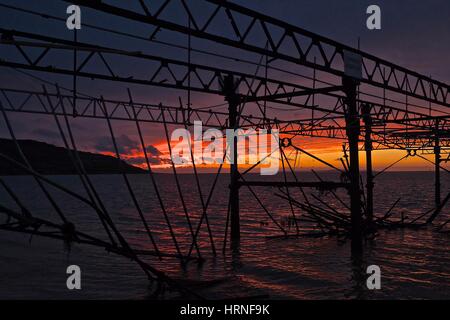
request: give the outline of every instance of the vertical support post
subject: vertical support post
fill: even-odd
[[[435,210],[432,215],[428,218],[427,223],[432,223],[435,219],[438,216],[449,199],[450,193],[446,197],[443,202],[441,202],[440,177],[440,167],[441,159],[440,150],[439,127],[439,123],[436,119],[435,130],[435,134],[434,132],[435,138],[434,150],[435,160]]]
[[[350,189],[349,189],[351,205],[351,243],[352,253],[360,253],[362,250],[362,219],[361,204],[360,181],[358,145],[360,130],[360,123],[357,107],[356,97],[358,81],[348,77],[343,77],[343,81],[344,91],[346,95],[346,103],[347,107],[346,114],[346,131],[348,138],[350,162],[349,172],[350,176]]]
[[[77,106],[77,57],[77,49],[78,48],[74,47],[73,54],[73,102],[73,117],[76,117],[78,114],[76,106]],[[74,32],[74,42],[77,43],[78,39],[77,29],[75,27]]]
[[[362,107],[362,111],[363,119],[365,126],[365,141],[366,163],[366,184],[367,196],[366,211],[367,223],[370,228],[373,221],[373,192],[374,186],[372,164],[372,149],[373,149],[371,136],[372,132],[372,119],[370,115],[371,109],[371,104],[364,104]]]
[[[440,170],[440,164],[441,160],[440,149],[439,128],[439,122],[440,121],[436,120],[435,129],[435,143],[434,147],[435,163],[435,205],[438,209],[441,203],[441,197]]]
[[[230,149],[231,152],[230,157],[232,161],[230,168],[230,212],[231,242],[231,246],[236,249],[239,246],[240,238],[240,220],[239,197],[239,185],[238,152],[237,147],[238,137],[234,133],[232,145]],[[228,75],[223,79],[222,89],[225,95],[225,99],[228,103],[229,115],[229,129],[232,129],[235,133],[238,128],[238,114],[239,98],[236,92],[236,87],[233,75]]]

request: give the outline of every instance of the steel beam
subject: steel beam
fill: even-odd
[[[370,115],[371,111],[371,106],[367,104],[362,107],[363,116],[363,120],[365,125],[365,139],[366,165],[366,188],[367,192],[366,197],[366,212],[367,222],[370,228],[373,221],[373,198],[374,180],[372,166],[372,136],[372,120]]]
[[[320,190],[335,190],[341,188],[349,189],[350,185],[349,183],[340,182],[324,181],[316,182],[294,181],[286,181],[288,182],[280,181],[239,181],[239,185],[242,186],[268,187],[275,187],[280,188],[287,187],[310,188],[314,188]]]
[[[227,1],[219,0],[206,0],[216,7],[205,19],[200,7],[191,2],[169,0],[165,2],[153,14],[139,6],[143,10],[135,11],[97,1],[83,0],[62,0],[80,5],[134,21],[178,32],[267,56],[317,69],[341,77],[345,75],[342,64],[344,52],[351,52],[362,56],[363,72],[363,77],[361,81],[367,84],[397,92],[445,106],[450,108],[450,89],[449,85],[359,50],[353,48],[274,18],[257,12]],[[180,23],[178,20],[161,17],[170,7],[172,11],[178,5],[180,9],[191,20],[190,27]],[[225,29],[226,25],[235,32],[226,36],[220,35],[212,30],[213,23],[220,23]],[[257,29],[259,35],[263,36],[266,41],[261,41],[256,37],[248,36]],[[237,23],[237,15],[245,17],[250,23]],[[313,61],[317,50],[320,54],[320,59]],[[200,16],[205,22],[202,26],[196,18]],[[286,45],[295,50],[285,50]],[[269,43],[268,48],[260,43]],[[218,15],[219,11],[225,15]],[[275,36],[281,32],[281,36]]]
[[[354,80],[350,78],[344,77],[343,80],[344,90],[346,94],[347,116],[346,118],[348,141],[350,157],[349,172],[350,183],[351,185],[349,190],[351,214],[351,247],[353,253],[358,253],[362,251],[362,222],[361,199],[360,181],[359,162],[359,148],[358,146],[360,130],[360,122],[356,104],[357,87],[358,83]]]
[[[240,220],[239,197],[239,179],[238,156],[238,139],[237,135],[234,135],[230,147],[230,152],[229,154],[231,162],[230,167],[230,191],[229,195],[230,207],[231,246],[234,248],[238,248],[240,243]],[[229,75],[224,78],[222,84],[222,90],[228,103],[229,117],[229,128],[235,131],[239,128],[239,117],[238,110],[240,98],[236,93],[237,85],[233,76]]]

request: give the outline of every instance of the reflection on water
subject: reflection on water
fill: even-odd
[[[394,298],[450,298],[450,274],[449,235],[436,233],[431,227],[419,230],[400,230],[382,231],[375,240],[366,243],[364,255],[360,257],[351,257],[349,243],[333,237],[288,239],[267,238],[281,233],[247,189],[241,188],[241,245],[239,251],[228,249],[222,254],[228,196],[228,176],[222,175],[219,180],[208,210],[209,221],[217,256],[211,254],[211,245],[206,224],[202,225],[199,240],[200,251],[206,260],[202,265],[192,262],[183,267],[178,260],[145,258],[154,266],[176,278],[209,281],[210,286],[199,289],[203,294],[211,298],[266,295],[275,299],[335,299],[356,298],[371,299]],[[151,298],[148,279],[136,265],[125,259],[94,248],[74,244],[70,252],[65,251],[62,243],[25,235],[0,232],[0,298],[131,298],[136,299]],[[382,216],[397,199],[402,198],[394,210],[398,218],[402,212],[411,219],[419,215],[433,206],[433,173],[389,173],[376,179],[375,213]],[[100,176],[92,176],[99,193],[118,228],[135,248],[153,249],[137,212],[120,176]],[[160,250],[175,253],[174,244],[147,175],[130,176],[134,190]],[[186,254],[190,247],[190,233],[172,175],[157,175],[158,184],[181,251]],[[68,217],[83,231],[106,240],[106,236],[93,210],[52,187],[52,192]],[[7,177],[6,180],[34,215],[58,221],[56,214],[30,177]],[[258,195],[269,211],[282,226],[294,234],[295,228],[285,218],[292,214],[289,204],[275,196],[276,189],[258,188]],[[192,175],[180,175],[183,193],[194,227],[202,215],[202,207]],[[70,264],[78,264],[82,270],[82,291],[70,292],[65,287],[66,278],[65,269]],[[366,267],[372,264],[380,265],[382,274],[381,291],[366,290]],[[57,176],[51,178],[73,190],[86,195],[76,176]],[[202,191],[206,201],[214,176],[210,174],[200,175]],[[332,195],[323,195],[322,199],[339,210],[344,210]],[[1,189],[0,200],[13,208],[12,200]],[[450,190],[450,178],[443,176],[442,191]],[[314,176],[302,172],[301,180],[314,180]],[[323,179],[337,179],[330,173],[321,173]],[[450,218],[448,208],[440,219]],[[300,193],[292,189],[291,194],[300,199]],[[338,195],[345,200],[347,196],[342,190]],[[280,177],[263,177],[263,179],[280,179]],[[246,179],[262,179],[258,175]],[[298,217],[302,211],[295,211]]]

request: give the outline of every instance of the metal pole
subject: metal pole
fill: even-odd
[[[434,148],[435,162],[435,202],[436,208],[440,208],[439,207],[441,203],[441,195],[440,188],[441,190],[440,179],[440,164],[441,160],[440,151],[439,127],[439,122],[440,121],[436,120],[435,129],[435,144]]]
[[[237,136],[234,135],[232,148],[230,148],[232,160],[230,167],[230,213],[231,241],[231,245],[234,249],[239,246],[240,238],[240,221],[239,198],[239,178],[238,163],[237,140]],[[236,89],[233,75],[227,75],[224,79],[222,89],[225,94],[225,99],[229,105],[229,128],[234,130],[235,133],[238,128],[238,114],[239,98],[236,93]]]
[[[360,125],[359,116],[357,111],[356,94],[358,82],[348,77],[343,77],[343,84],[346,97],[346,103],[347,107],[346,114],[346,126],[349,146],[350,162],[349,172],[351,185],[349,189],[351,204],[351,247],[353,253],[358,253],[362,251],[362,223],[360,189],[360,175],[359,168],[358,145],[360,129]]]
[[[445,198],[443,202],[441,202],[440,181],[440,165],[441,161],[440,152],[439,125],[438,119],[436,120],[435,129],[435,144],[434,148],[435,160],[435,204],[436,208],[432,215],[428,218],[427,223],[432,223],[435,219],[438,216],[449,199],[449,195]]]
[[[77,48],[78,47],[74,46],[73,57],[73,72],[74,70],[73,77],[73,117],[76,117],[78,113],[77,112],[77,107],[76,109],[77,101],[77,52]],[[75,44],[76,44],[78,40],[77,29],[74,29],[74,40]]]
[[[371,136],[372,130],[372,119],[370,115],[371,109],[371,105],[365,103],[362,107],[363,120],[365,125],[365,141],[366,163],[366,179],[367,199],[366,210],[367,222],[370,228],[373,221],[373,193],[374,185],[372,165],[372,149],[373,149]]]

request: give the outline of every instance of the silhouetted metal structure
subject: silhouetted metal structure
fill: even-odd
[[[190,291],[140,259],[142,254],[163,257],[176,257],[188,262],[195,247],[196,259],[202,258],[197,241],[203,222],[207,225],[212,251],[216,255],[213,235],[208,220],[208,208],[222,165],[219,166],[215,182],[205,202],[192,155],[192,163],[202,204],[202,215],[197,225],[193,225],[177,178],[177,188],[192,240],[188,254],[181,252],[149,161],[141,125],[147,123],[163,123],[170,152],[168,125],[190,126],[200,120],[205,128],[233,129],[244,128],[279,129],[281,137],[280,148],[283,173],[290,172],[294,181],[249,181],[243,176],[257,165],[243,172],[239,171],[237,151],[233,153],[234,163],[230,166],[229,215],[226,224],[224,247],[227,239],[229,225],[232,247],[239,248],[240,234],[239,189],[244,186],[248,188],[262,208],[286,236],[291,236],[265,207],[252,187],[278,187],[279,197],[289,202],[295,222],[301,221],[294,214],[294,206],[325,233],[345,233],[351,237],[352,249],[355,253],[362,251],[364,237],[378,228],[418,225],[418,218],[408,223],[389,221],[391,210],[383,217],[375,217],[373,203],[375,175],[372,168],[372,152],[378,150],[404,150],[406,155],[400,160],[416,156],[429,160],[421,154],[433,153],[435,170],[435,207],[420,218],[431,224],[448,202],[448,195],[441,201],[440,173],[447,159],[441,158],[450,151],[450,108],[449,85],[335,41],[227,1],[207,0],[203,2],[166,0],[157,8],[143,1],[126,1],[121,7],[99,1],[73,0],[68,2],[80,5],[83,9],[108,15],[113,25],[104,26],[83,20],[82,30],[63,38],[59,35],[44,35],[31,30],[0,28],[0,66],[24,72],[45,86],[40,90],[2,85],[0,103],[3,119],[13,140],[17,141],[9,117],[15,114],[48,115],[56,121],[61,135],[88,193],[87,199],[34,171],[23,154],[21,164],[0,152],[1,158],[21,167],[34,177],[62,219],[62,224],[36,218],[21,205],[20,197],[1,180],[2,185],[22,209],[21,213],[2,206],[1,210],[20,226],[2,225],[1,229],[30,233],[100,246],[133,259],[150,275],[183,291]],[[145,252],[134,250],[116,228],[77,155],[77,141],[70,129],[70,117],[106,120],[114,144],[115,156],[122,159],[111,121],[126,121],[135,124],[146,159],[146,166],[171,235],[175,252],[163,252],[159,250],[143,212],[125,173],[123,177],[136,209],[154,247],[153,251]],[[90,96],[79,91],[80,84],[92,79],[130,86],[149,86],[188,92],[188,105],[171,106],[156,102],[152,104],[140,102],[127,90],[127,100],[100,96]],[[47,184],[58,188],[94,208],[110,240],[105,242],[76,230],[47,190]],[[341,174],[341,181],[324,181],[317,174],[318,182],[299,181],[287,153],[288,149],[311,157]],[[340,169],[300,147],[302,137],[335,139],[344,143]],[[313,204],[305,194],[304,187],[330,191],[348,211],[348,216],[340,213],[318,198],[319,204]],[[191,92],[223,97],[226,104],[202,108],[191,105]],[[62,25],[66,18],[21,7],[0,5],[3,9],[22,14],[41,17]],[[361,74],[356,78],[346,72],[346,58],[349,54],[360,59]],[[41,75],[55,75],[72,79],[72,89],[52,85],[52,80],[41,79]],[[188,37],[188,46],[158,38],[164,32]],[[366,153],[366,193],[363,188],[359,162],[359,151]],[[348,191],[350,203],[346,204],[333,191],[341,187]],[[140,46],[138,51],[123,45],[110,39],[127,39]],[[148,30],[146,35],[124,31],[132,25]],[[292,189],[302,191],[303,201],[292,197]],[[109,40],[95,42],[90,38],[108,34]],[[53,230],[47,233],[36,230],[36,225],[44,225]],[[261,58],[256,60],[240,57],[241,52]],[[166,54],[159,54],[162,48],[177,51]],[[204,58],[193,62],[192,53]],[[233,151],[238,150],[236,137],[233,143]],[[177,177],[177,167],[172,163],[173,174]],[[197,39],[198,45],[193,47],[191,38]],[[227,105],[228,111],[215,110]],[[186,61],[180,51],[188,54]],[[33,57],[32,50],[40,53]],[[126,22],[127,28],[119,27]]]

